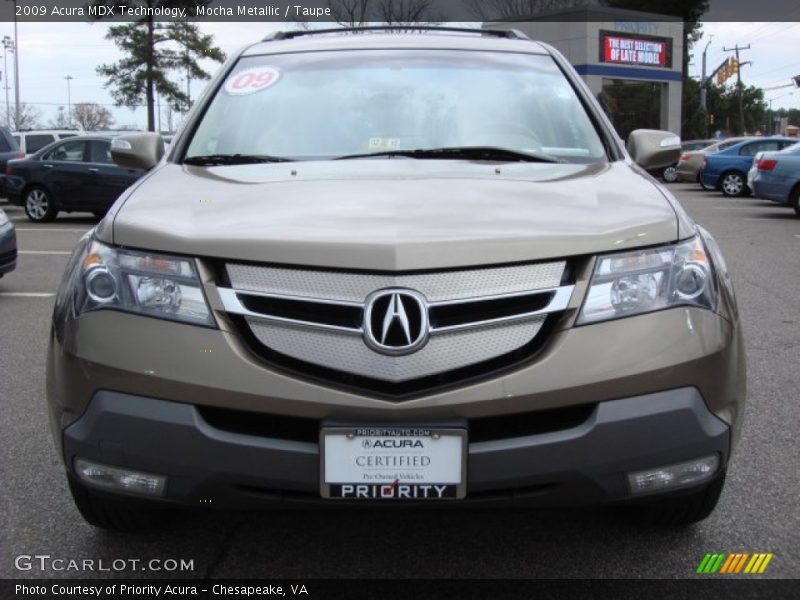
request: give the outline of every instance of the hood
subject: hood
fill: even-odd
[[[530,163],[511,164],[393,158],[249,165],[205,168],[166,163],[150,174],[114,209],[113,233],[106,227],[99,229],[99,237],[120,245],[157,251],[249,261],[371,270],[410,270],[506,263],[610,251],[673,241],[678,237],[678,218],[670,203],[649,178],[625,162],[597,165]]]

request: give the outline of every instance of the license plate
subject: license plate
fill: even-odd
[[[399,427],[325,427],[320,430],[321,475],[321,496],[327,498],[358,500],[439,500],[464,498],[466,494],[466,464],[467,442],[466,430],[453,428]]]

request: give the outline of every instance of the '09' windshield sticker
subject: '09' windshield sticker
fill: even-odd
[[[224,91],[230,95],[246,95],[258,92],[267,89],[276,83],[280,77],[280,71],[274,67],[254,67],[237,72],[229,77],[224,84]]]

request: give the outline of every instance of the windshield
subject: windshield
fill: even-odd
[[[549,56],[509,53],[393,49],[389,50],[316,52],[242,58],[220,87],[197,128],[185,157],[240,155],[306,160],[329,159],[351,155],[445,148],[480,147],[499,148],[527,154],[552,156],[570,162],[595,162],[607,160],[603,143],[569,82]]]

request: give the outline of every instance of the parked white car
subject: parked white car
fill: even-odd
[[[33,154],[45,146],[55,141],[83,134],[80,130],[64,130],[54,129],[52,130],[29,130],[13,132],[12,136],[16,142],[21,152],[27,155]]]

